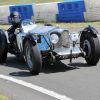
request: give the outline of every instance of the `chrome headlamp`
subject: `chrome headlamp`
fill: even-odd
[[[74,34],[73,32],[70,36],[72,41],[75,42],[79,39],[79,33],[74,32]]]
[[[51,33],[53,34],[50,34],[50,37],[51,41],[53,44],[57,44],[59,40],[59,34],[55,33]]]

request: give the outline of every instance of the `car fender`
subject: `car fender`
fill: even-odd
[[[97,38],[98,40],[97,39],[98,42],[97,43],[98,47],[97,45],[98,49],[98,54],[100,57],[100,33],[93,27],[89,26],[85,28],[81,33],[80,42],[81,40],[84,36],[84,34],[92,34],[92,36]]]
[[[28,40],[34,45],[36,45],[36,42],[33,34],[28,34],[24,37],[23,42],[23,47],[24,49],[24,45],[27,40]],[[23,51],[24,53],[24,50]]]
[[[83,29],[83,31],[81,31],[81,34],[80,39],[85,35],[83,34],[88,34],[89,33],[93,35],[93,36],[98,38],[99,42],[100,45],[100,33],[93,27],[89,25],[89,26]]]
[[[6,39],[8,44],[9,42],[8,35],[7,31],[6,31],[2,29],[0,29],[0,32],[2,32],[2,36],[3,34]]]

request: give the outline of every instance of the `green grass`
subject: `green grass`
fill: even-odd
[[[43,3],[50,2],[54,2],[63,1],[61,0],[0,0],[0,5],[4,5],[15,4],[23,4],[36,3]]]
[[[34,0],[35,3],[40,3],[51,2],[57,2],[62,0]]]
[[[92,27],[100,28],[100,22],[85,22],[81,23],[51,23],[52,25],[61,27],[66,28],[70,28],[68,29],[73,28],[83,28],[89,25],[94,26]],[[0,25],[0,29],[7,29],[11,26],[8,25]],[[37,23],[43,25],[45,23]]]
[[[96,27],[100,27],[100,22],[84,22],[80,23],[53,23],[53,25],[57,25],[65,28],[69,27],[67,28],[83,28],[89,25]]]
[[[0,100],[12,100],[10,98],[4,95],[0,94]]]

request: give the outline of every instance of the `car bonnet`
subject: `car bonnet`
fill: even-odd
[[[31,31],[32,34],[37,33],[42,35],[46,35],[46,34],[58,29],[58,27],[50,26],[38,26],[33,29]]]

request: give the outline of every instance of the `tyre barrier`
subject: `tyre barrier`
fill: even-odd
[[[92,21],[96,21],[100,20],[100,1],[96,2],[96,0],[91,0],[93,1],[89,0],[64,0],[64,2],[53,2],[49,3],[33,4],[28,4],[12,5],[0,6],[0,9],[4,9],[2,10],[0,10],[0,24],[9,24],[9,17],[10,13],[14,11],[18,11],[21,14],[22,20],[27,19],[31,19],[36,21],[51,22],[77,22]]]

